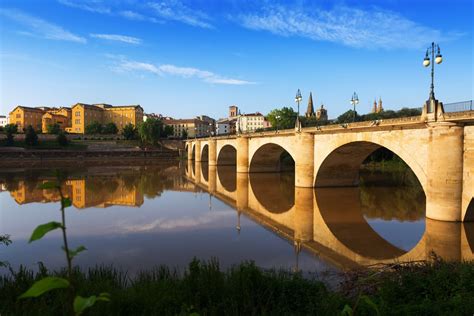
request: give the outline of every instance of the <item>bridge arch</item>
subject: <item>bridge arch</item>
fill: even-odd
[[[260,172],[271,172],[294,171],[295,169],[295,161],[292,155],[284,148],[280,145],[273,143],[266,143],[258,148],[251,157],[249,167],[249,173]]]
[[[228,144],[226,144],[218,151],[217,158],[217,165],[220,166],[235,166],[237,163],[237,152],[236,148],[232,145]]]
[[[203,144],[201,150],[201,161],[204,162],[208,162],[209,160],[209,145],[206,143],[207,144]]]
[[[427,177],[424,169],[421,163],[410,153],[398,144],[381,142],[377,141],[355,140],[340,143],[335,146],[329,148],[324,155],[317,155],[322,158],[319,162],[315,161],[315,172],[314,187],[334,187],[355,186],[359,184],[359,170],[364,160],[377,150],[381,148],[386,148],[402,160],[413,171],[425,192],[426,188]]]
[[[196,153],[195,144],[193,141],[192,148],[191,153],[192,151],[191,159],[194,160],[195,160],[196,156]]]

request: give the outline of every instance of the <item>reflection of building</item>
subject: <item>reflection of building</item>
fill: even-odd
[[[133,206],[141,206],[144,202],[143,194],[139,192],[135,186],[127,186],[125,182],[121,179],[116,177],[91,177],[86,179],[80,179],[68,180],[61,189],[64,196],[70,197],[73,204],[76,208],[101,207],[107,207],[112,205]],[[34,181],[30,183],[24,180],[20,180],[16,189],[10,191],[11,195],[18,204],[60,202],[60,196],[57,190],[49,190],[38,189],[39,182]]]

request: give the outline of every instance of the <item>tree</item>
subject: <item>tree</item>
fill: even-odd
[[[59,131],[59,132],[56,138],[57,141],[60,146],[67,146],[69,143],[69,139],[68,141],[67,137],[63,131]]]
[[[13,145],[14,141],[14,133],[15,135],[18,131],[18,128],[16,124],[7,124],[4,128],[6,134],[7,140],[7,145],[9,146]]]
[[[136,139],[137,135],[137,130],[135,126],[133,124],[129,123],[126,125],[125,125],[122,131],[122,135],[123,135],[125,139],[129,140]]]
[[[354,112],[353,110],[349,110],[344,113],[340,115],[337,119],[337,123],[350,123],[354,121]],[[360,117],[361,118],[355,111],[355,121],[360,121]]]
[[[284,107],[281,109],[275,109],[271,111],[270,112],[267,117],[268,121],[272,124],[272,127],[280,129],[287,129],[294,128],[296,120],[297,114],[292,108],[288,107]]]
[[[58,134],[61,130],[60,125],[56,123],[52,124],[48,124],[47,127],[47,133],[50,134]]]
[[[111,122],[105,124],[102,129],[102,133],[105,134],[116,134],[118,133],[118,129],[115,123]]]
[[[173,136],[174,132],[174,129],[172,125],[165,125],[164,128],[163,135],[164,137]]]
[[[163,131],[163,125],[161,120],[150,118],[144,122],[140,124],[138,128],[138,133],[143,144],[147,145],[155,145],[162,135]]]
[[[102,130],[102,126],[99,122],[95,121],[93,122],[87,126],[86,126],[85,130],[86,134],[100,134]]]
[[[30,146],[34,146],[38,144],[38,137],[36,132],[34,129],[30,124],[26,129],[25,132],[25,143]]]
[[[183,129],[182,132],[182,136],[181,134],[182,139],[186,139],[188,136],[188,135],[187,131]]]

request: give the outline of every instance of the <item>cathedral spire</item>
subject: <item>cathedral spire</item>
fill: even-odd
[[[384,111],[382,104],[382,100],[380,96],[379,101],[378,107],[377,109],[377,113],[379,113],[383,111]]]
[[[313,105],[312,92],[310,92],[310,97],[309,95],[307,110],[305,114],[306,117],[311,117],[315,115],[314,109]]]
[[[377,113],[377,102],[375,98],[374,101],[372,109],[372,113]]]

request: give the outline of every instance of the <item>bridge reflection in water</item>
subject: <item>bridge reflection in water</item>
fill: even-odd
[[[187,160],[186,177],[192,182],[212,195],[236,208],[239,217],[243,214],[293,243],[297,252],[303,249],[343,269],[347,268],[385,263],[425,260],[433,260],[433,254],[447,260],[474,260],[474,223],[444,222],[425,218],[425,197],[421,187],[388,186],[370,186],[327,188],[302,188],[294,186],[294,173],[236,173],[235,166],[210,166],[205,162]],[[409,249],[395,245],[379,234],[370,223],[371,217],[399,221],[425,221],[424,231],[419,231],[418,241],[413,243]],[[394,232],[401,235],[406,232],[402,230]],[[239,222],[236,228],[241,229]]]

